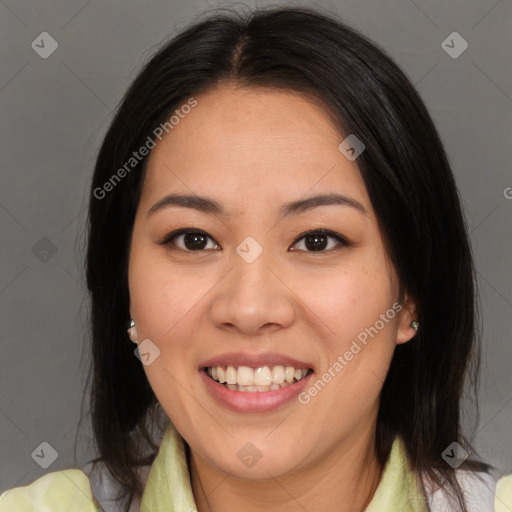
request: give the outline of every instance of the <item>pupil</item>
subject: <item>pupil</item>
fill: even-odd
[[[310,235],[306,238],[305,242],[307,247],[311,248],[315,251],[321,250],[321,249],[325,248],[326,244],[325,242],[326,240],[326,236],[324,235]]]
[[[206,244],[206,237],[199,233],[186,233],[184,239],[187,249],[192,250],[199,250],[204,248]],[[326,246],[326,236],[322,234],[318,235],[310,235],[306,237],[306,246],[314,251],[318,251],[324,249]]]
[[[184,239],[185,244],[188,250],[198,250],[203,248],[206,244],[206,238],[204,235],[197,233],[186,233]],[[199,244],[195,243],[198,239],[202,239]],[[191,240],[193,240],[192,241],[191,245],[187,242]]]

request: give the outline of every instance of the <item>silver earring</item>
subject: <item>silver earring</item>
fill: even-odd
[[[419,322],[415,321],[413,321],[410,323],[410,327],[411,327],[417,331],[418,331],[419,327]]]
[[[134,344],[138,344],[137,335],[137,330],[135,325],[135,321],[131,318],[128,324],[128,328],[127,331],[131,340]]]

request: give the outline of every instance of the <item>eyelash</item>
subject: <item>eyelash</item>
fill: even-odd
[[[331,249],[316,251],[301,250],[297,252],[303,252],[313,254],[331,253],[339,250],[344,247],[350,245],[347,239],[338,233],[323,229],[317,229],[308,231],[298,236],[291,245],[295,245],[304,238],[312,235],[319,234],[338,241],[338,246]],[[197,253],[204,252],[208,249],[200,249],[196,251],[176,247],[174,243],[174,239],[183,234],[196,234],[205,236],[219,245],[213,238],[203,231],[190,228],[183,228],[174,231],[165,236],[158,244],[167,247],[171,250],[187,253]]]

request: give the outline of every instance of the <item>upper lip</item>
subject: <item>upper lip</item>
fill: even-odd
[[[290,366],[296,369],[309,369],[314,367],[310,364],[290,357],[283,354],[275,353],[248,354],[246,353],[226,353],[211,358],[203,362],[199,365],[199,369],[218,366],[246,366],[254,368],[279,365],[286,366]]]

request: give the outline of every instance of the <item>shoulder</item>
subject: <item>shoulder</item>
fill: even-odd
[[[494,508],[497,480],[492,474],[483,472],[476,472],[458,469],[455,474],[464,494],[469,512],[495,512]],[[444,489],[436,487],[428,481],[424,481],[427,492],[429,504],[432,512],[451,512],[454,505],[449,499]]]
[[[67,512],[71,509],[76,512],[97,512],[101,510],[98,506],[93,496],[88,476],[81,469],[68,469],[49,473],[37,479],[28,485],[12,488],[0,494],[0,512],[38,512],[42,511],[55,512]]]
[[[93,495],[99,506],[99,510],[106,512],[122,512],[122,506],[120,500],[126,495],[128,491],[127,487],[118,482],[109,471],[105,463],[101,460],[88,463],[81,468],[89,480]],[[137,467],[137,471],[144,486],[145,486],[151,467],[151,465]],[[129,512],[139,512],[141,501],[141,495],[135,495],[129,509]]]
[[[512,508],[512,474],[501,477],[498,481],[496,488],[496,493],[495,512],[509,512]]]
[[[122,508],[119,499],[126,495],[126,487],[117,482],[102,461],[88,462],[80,468],[70,469],[49,473],[39,478],[28,485],[12,488],[0,494],[0,512],[68,512],[72,510],[76,512],[121,512]],[[152,465],[138,467],[138,471],[144,484],[145,484]],[[139,512],[141,496],[135,496],[130,508],[130,512]]]

